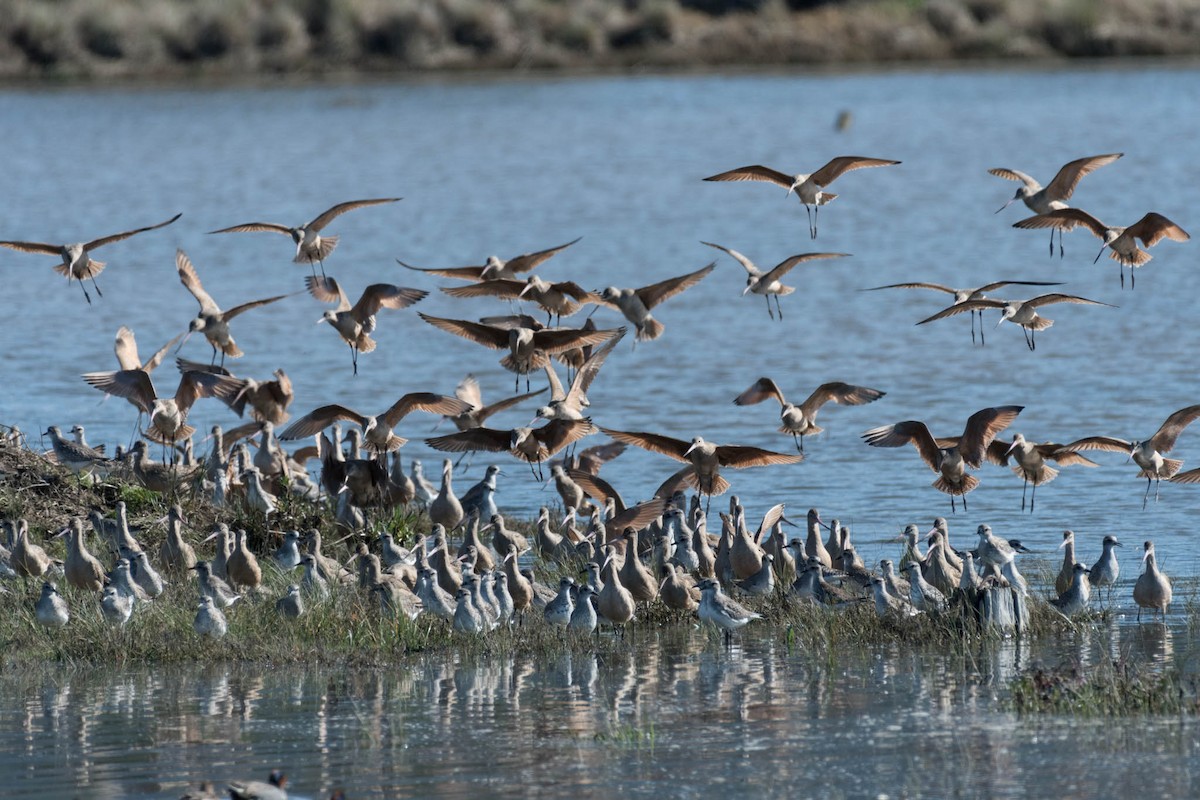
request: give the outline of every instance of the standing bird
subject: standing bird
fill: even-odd
[[[796,266],[809,261],[845,257],[849,255],[845,253],[809,253],[790,256],[765,273],[746,257],[737,251],[710,242],[701,242],[708,246],[723,251],[740,263],[748,274],[746,286],[741,295],[752,293],[764,296],[767,302],[769,316],[774,320],[775,314],[771,307],[770,298],[775,296],[775,308],[778,312],[778,319],[782,321],[782,312],[778,298],[793,293],[796,289],[781,283],[782,278]]]
[[[897,288],[910,289],[926,289],[943,292],[953,296],[955,305],[971,300],[986,299],[986,293],[1010,285],[1037,286],[1044,286],[1061,285],[1061,282],[1017,281],[995,281],[973,289],[957,289],[939,284],[924,282],[909,282],[872,287],[863,291],[872,291]],[[973,345],[975,341],[975,328],[974,321],[977,313],[980,319],[980,344],[986,345],[982,317],[983,313],[982,309],[971,309],[971,330]]]
[[[42,435],[51,437],[52,448],[55,458],[59,464],[66,467],[75,473],[90,473],[98,468],[102,471],[108,460],[102,452],[88,446],[79,444],[74,441],[63,436],[59,427],[52,425]]]
[[[317,323],[328,322],[351,348],[354,374],[357,375],[357,361],[359,353],[369,353],[375,349],[377,343],[369,336],[376,329],[376,314],[382,309],[403,309],[426,297],[429,293],[422,290],[381,283],[368,285],[358,301],[352,306],[348,297],[334,278],[306,276],[306,287],[313,298],[326,303],[338,303],[335,309],[325,311]]]
[[[857,169],[898,165],[899,161],[857,156],[841,156],[833,159],[813,173],[789,175],[761,165],[746,166],[704,178],[705,181],[764,181],[786,188],[789,197],[794,191],[808,213],[811,239],[817,238],[817,214],[819,207],[835,199],[837,195],[823,191],[826,187],[843,174]]]
[[[686,484],[702,494],[710,496],[722,494],[729,489],[729,482],[718,473],[721,466],[737,469],[760,466],[799,463],[803,458],[799,455],[782,454],[753,447],[733,445],[718,445],[708,442],[698,436],[687,442],[658,434],[639,432],[625,432],[602,428],[602,431],[618,441],[668,456],[676,460],[690,464],[690,469],[680,475]]]
[[[1025,173],[1007,168],[993,168],[988,170],[988,174],[1008,180],[1022,182],[1013,197],[994,213],[1000,213],[1017,200],[1022,200],[1028,208],[1036,214],[1041,215],[1068,208],[1065,201],[1069,199],[1082,177],[1122,157],[1124,153],[1114,153],[1080,158],[1062,166],[1050,183],[1044,188],[1035,180]],[[1050,245],[1050,254],[1053,255],[1053,230]],[[1062,255],[1062,241],[1060,232],[1060,258]]]
[[[773,397],[781,404],[780,417],[782,424],[778,432],[792,435],[798,451],[803,453],[803,438],[805,434],[814,435],[824,430],[815,424],[816,414],[824,404],[830,401],[835,403],[856,406],[873,402],[886,394],[882,391],[840,382],[830,382],[821,385],[799,406],[788,402],[777,385],[771,378],[762,377],[732,401],[735,405],[742,406],[757,404]]]
[[[216,607],[211,597],[205,595],[201,597],[193,623],[194,630],[198,635],[218,639],[226,635],[227,631],[227,621],[222,611]]]
[[[716,268],[714,262],[699,270],[637,289],[610,286],[597,293],[599,304],[620,311],[628,321],[637,328],[636,341],[646,341],[655,339],[663,333],[664,325],[651,316],[650,311],[659,304],[696,284]]]
[[[1106,535],[1102,542],[1102,554],[1089,572],[1091,582],[1093,586],[1114,586],[1120,573],[1119,563],[1116,556],[1114,548],[1123,546],[1114,535]]]
[[[59,628],[65,626],[70,618],[69,608],[65,599],[58,593],[54,584],[44,581],[40,597],[35,604],[35,617],[40,624],[48,628]]]
[[[1141,469],[1137,477],[1147,479],[1147,486],[1143,501],[1143,510],[1147,503],[1151,483],[1155,483],[1156,501],[1158,500],[1158,485],[1161,480],[1174,478],[1182,466],[1184,461],[1164,458],[1163,454],[1171,451],[1183,429],[1200,417],[1200,405],[1191,405],[1171,414],[1151,437],[1143,441],[1128,441],[1112,437],[1097,436],[1084,438],[1063,446],[1063,450],[1073,451],[1082,450],[1099,450],[1126,453]]]
[[[937,489],[951,496],[952,512],[956,510],[954,497],[961,496],[966,511],[965,495],[978,486],[979,480],[965,471],[967,467],[979,468],[993,439],[1013,421],[1022,410],[1024,406],[1003,406],[982,409],[969,417],[962,436],[957,439],[941,440],[935,438],[924,422],[911,420],[867,430],[861,437],[870,445],[880,447],[899,447],[912,442],[923,461],[940,476],[932,485]]]
[[[1164,617],[1172,598],[1172,590],[1169,578],[1157,568],[1153,542],[1147,540],[1144,544],[1143,562],[1145,566],[1144,571],[1138,578],[1133,588],[1133,599],[1139,607],[1138,622],[1143,608],[1153,609],[1155,613],[1161,612]]]
[[[1087,567],[1079,563],[1075,563],[1071,568],[1072,577],[1070,582],[1066,587],[1056,598],[1050,599],[1049,604],[1066,616],[1072,616],[1086,610],[1090,597],[1090,588]]]
[[[1052,481],[1059,472],[1045,463],[1048,458],[1062,466],[1077,465],[1089,467],[1098,467],[1096,463],[1074,451],[1065,448],[1059,443],[1044,443],[1040,444],[1027,441],[1022,434],[1018,433],[1013,436],[1012,444],[999,453],[992,452],[998,449],[995,443],[988,448],[988,460],[1001,466],[1009,466],[1010,458],[1017,463],[1011,468],[1014,473],[1023,478],[1022,512],[1025,508],[1026,489],[1032,484],[1033,492],[1030,502],[1030,512],[1033,513],[1036,496],[1036,488],[1040,485]]]
[[[91,258],[91,251],[108,244],[124,240],[137,234],[167,226],[177,220],[182,215],[177,213],[174,217],[161,223],[99,238],[85,243],[55,244],[21,241],[0,241],[0,245],[21,252],[38,253],[61,257],[62,263],[54,267],[55,271],[67,278],[69,283],[73,280],[79,281],[87,302],[91,305],[91,299],[83,283],[86,278],[91,280],[98,296],[103,297],[94,278],[105,268],[105,263]]]
[[[1022,328],[1027,346],[1030,350],[1036,349],[1035,332],[1053,326],[1053,320],[1039,316],[1036,309],[1044,305],[1063,303],[1117,307],[1109,304],[1076,296],[1056,293],[1036,297],[1026,301],[1007,301],[987,298],[964,301],[951,306],[915,324],[920,325],[969,311],[981,310],[987,308],[996,308],[1001,310],[1001,317],[996,327],[1008,320]]]
[[[406,268],[438,276],[478,282],[504,280],[519,281],[521,274],[532,270],[563,250],[578,242],[579,237],[571,242],[541,251],[517,256],[507,260],[490,255],[482,266],[471,266],[452,268],[432,268],[428,269],[415,267],[397,259],[397,263]]]
[[[296,253],[293,263],[307,263],[320,262],[323,270],[323,263],[336,246],[339,236],[321,236],[320,232],[337,217],[349,211],[368,206],[398,202],[403,198],[381,198],[343,202],[330,208],[309,222],[293,227],[275,223],[251,222],[213,231],[209,233],[250,232],[273,232],[291,236],[296,245]]]
[[[1111,249],[1110,257],[1119,263],[1121,285],[1123,289],[1125,265],[1130,267],[1131,288],[1134,287],[1135,275],[1134,270],[1153,259],[1147,252],[1138,248],[1136,239],[1140,239],[1148,249],[1165,238],[1180,242],[1190,240],[1190,235],[1179,226],[1161,214],[1150,212],[1128,227],[1108,226],[1081,209],[1067,208],[1016,222],[1013,227],[1026,229],[1045,228],[1057,229],[1061,232],[1072,230],[1079,225],[1083,225],[1104,243],[1093,262],[1097,261],[1107,247]]]
[[[322,406],[296,420],[278,436],[282,440],[295,440],[313,436],[335,422],[341,420],[354,422],[362,426],[365,448],[373,455],[394,451],[402,447],[408,440],[396,435],[393,429],[406,416],[415,410],[445,415],[457,415],[470,409],[469,404],[456,398],[425,392],[412,392],[402,396],[385,411],[376,416],[364,415],[350,408],[336,404]]]
[[[222,365],[225,357],[236,358],[244,355],[231,336],[228,324],[230,320],[249,310],[275,302],[287,296],[283,295],[247,302],[223,312],[203,287],[192,263],[186,254],[180,249],[176,256],[177,271],[181,282],[199,303],[199,314],[190,322],[188,332],[176,350],[180,349],[194,332],[203,332],[213,349],[213,360],[215,364],[218,348],[222,354]]]
[[[715,579],[707,578],[698,583],[701,594],[698,612],[700,620],[712,623],[723,630],[727,639],[730,637],[732,630],[742,627],[755,619],[760,619],[761,615],[746,608],[723,593],[720,586]]]
[[[120,593],[115,587],[111,585],[104,589],[100,603],[102,613],[108,622],[118,627],[123,627],[131,617],[134,602],[131,596]]]

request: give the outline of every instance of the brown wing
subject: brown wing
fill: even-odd
[[[1180,433],[1186,427],[1200,416],[1200,405],[1193,405],[1179,410],[1170,415],[1158,430],[1149,440],[1158,452],[1167,453],[1173,448]]]
[[[546,329],[535,332],[533,339],[534,346],[538,349],[550,354],[561,352],[571,349],[591,345],[597,345],[618,334],[620,329],[608,329],[591,331],[587,330],[567,329]]]
[[[933,283],[921,282],[907,282],[874,287],[864,290],[865,291],[872,291],[884,289],[900,288],[911,289],[927,289],[944,292],[953,295],[957,293],[957,290],[943,285]]]
[[[285,441],[301,439],[316,435],[330,425],[339,420],[354,422],[359,425],[365,425],[367,421],[366,417],[350,408],[337,404],[331,404],[320,407],[297,419],[283,431],[278,434],[278,438]]]
[[[165,221],[157,224],[107,236],[99,238],[84,244],[84,249],[89,251],[95,249],[104,245],[116,242],[129,238],[137,234],[161,228],[171,224],[181,217],[180,213]]]
[[[1140,238],[1146,247],[1151,247],[1164,238],[1169,238],[1174,241],[1185,241],[1190,239],[1190,235],[1166,217],[1155,212],[1149,212],[1137,222],[1127,228],[1124,232],[1126,236]]]
[[[191,407],[198,398],[207,394],[202,384],[198,379],[200,374],[192,372],[183,372],[174,398],[176,404],[182,415],[186,416]]]
[[[0,246],[16,250],[21,252],[47,254],[57,256],[61,256],[62,252],[62,245],[35,242],[15,241],[0,241]]]
[[[231,372],[227,369],[218,365],[212,365],[188,360],[177,356],[176,361],[177,367],[180,372],[197,372],[215,375],[233,377]]]
[[[502,452],[510,450],[512,435],[510,430],[498,430],[481,427],[453,434],[428,439],[424,442],[434,449],[446,452],[460,452],[481,451]]]
[[[640,530],[647,526],[661,515],[668,501],[666,497],[658,497],[645,501],[618,513],[606,521],[606,525],[610,538],[629,528]]]
[[[590,419],[576,420],[566,420],[556,419],[544,426],[532,431],[533,435],[548,451],[548,455],[552,455],[567,446],[597,430]]]
[[[1087,212],[1077,208],[1066,208],[1027,218],[1014,223],[1012,227],[1024,229],[1042,229],[1051,228],[1069,232],[1078,226],[1083,225],[1097,237],[1104,240],[1107,229],[1105,225]]]
[[[234,307],[223,314],[224,321],[228,321],[249,310],[269,304],[273,303],[291,295],[281,295],[248,302]]]
[[[784,395],[775,382],[770,377],[761,377],[746,390],[734,399],[733,404],[741,406],[756,404],[773,397],[783,406],[786,402]]]
[[[1062,167],[1046,187],[1046,196],[1055,200],[1065,200],[1069,199],[1081,178],[1089,174],[1100,167],[1107,165],[1122,157],[1124,153],[1117,153],[1086,157],[1072,161]]]
[[[394,426],[410,412],[418,410],[450,416],[455,416],[472,409],[471,405],[459,399],[429,392],[416,392],[404,394],[381,416],[388,426]]]
[[[546,388],[541,389],[501,400],[477,410],[475,416],[478,421],[482,422],[491,416],[516,404],[546,391]]]
[[[232,232],[273,232],[291,236],[292,232],[291,227],[275,223],[251,222],[237,225],[222,229],[211,231],[208,233],[212,234]]]
[[[1132,442],[1113,437],[1094,436],[1080,439],[1061,447],[1059,451],[1099,450],[1113,452],[1130,453]]]
[[[122,370],[134,370],[142,367],[133,330],[123,326],[118,329],[115,337],[114,350],[119,365]]]
[[[997,281],[986,284],[969,293],[973,295],[986,293],[1010,285],[1035,286],[1047,286],[1062,285],[1062,282],[1022,281],[1010,281]]]
[[[810,261],[846,257],[850,254],[842,253],[805,253],[791,256],[778,264],[763,276],[762,280],[769,282],[781,279],[797,265]]]
[[[458,385],[455,390],[455,396],[459,399],[469,404],[475,409],[482,408],[483,404],[481,392],[477,379],[472,374],[468,374]]]
[[[716,262],[712,262],[704,268],[688,274],[670,279],[638,289],[636,293],[647,309],[651,309],[662,302],[696,284],[713,270]]]
[[[785,504],[781,503],[770,508],[764,516],[754,535],[754,540],[758,542],[762,541],[763,534],[771,529],[783,516],[785,508]]]
[[[290,404],[294,397],[294,392],[292,383],[288,375],[281,368],[274,371],[275,380],[265,383],[264,385],[274,401],[285,408]]]
[[[519,328],[526,328],[537,331],[547,327],[528,314],[516,314],[484,317],[479,319],[481,323],[508,330]]]
[[[886,392],[841,382],[829,382],[818,387],[804,402],[801,406],[802,411],[811,418],[821,406],[830,401],[840,404],[851,405],[862,405],[873,402],[884,396]]]
[[[1075,451],[1064,449],[1062,445],[1057,443],[1046,443],[1037,445],[1037,451],[1045,458],[1049,458],[1064,466],[1075,466],[1098,467],[1098,464]]]
[[[359,300],[352,309],[352,315],[361,322],[374,315],[382,308],[395,309],[402,309],[412,305],[428,295],[427,291],[411,288],[401,287],[390,284],[379,283],[370,285],[365,289]]]
[[[577,237],[575,240],[546,250],[520,255],[506,261],[504,266],[510,271],[519,273],[532,270],[566,248],[578,242],[583,237]]]
[[[552,283],[551,288],[582,303],[599,303],[598,295],[582,288],[578,283],[571,281]]]
[[[201,388],[205,396],[215,397],[223,402],[240,417],[244,414],[246,402],[245,390],[247,386],[247,381],[232,376],[186,370],[181,367],[181,371],[190,373]]]
[[[154,402],[157,396],[149,375],[140,369],[85,373],[82,377],[90,385],[108,394],[122,397],[131,401],[144,413],[148,414],[152,413]]]
[[[603,504],[612,498],[617,513],[619,514],[625,510],[626,506],[621,496],[609,482],[591,473],[578,469],[567,469],[567,475],[590,497],[599,501]]]
[[[178,334],[166,343],[151,356],[141,367],[145,371],[149,373],[153,371],[160,365],[172,346],[180,339],[183,334]],[[136,356],[136,346],[133,354]],[[119,354],[117,359],[120,360]]]
[[[509,336],[507,330],[489,325],[463,320],[456,320],[434,317],[418,312],[419,317],[434,327],[496,350],[509,348]]]
[[[314,298],[321,302],[338,304],[337,311],[348,311],[351,307],[348,298],[336,280],[331,277],[310,275],[305,277],[305,284],[308,291]]]
[[[453,287],[442,287],[441,291],[450,296],[462,298],[488,296],[492,296],[505,299],[517,298],[526,287],[525,282],[505,280],[495,280]]]
[[[994,168],[986,170],[989,174],[1009,180],[1022,182],[1030,191],[1035,192],[1039,191],[1042,187],[1037,181],[1027,174],[1019,171],[1007,168]]]
[[[703,180],[720,182],[761,181],[769,182],[790,189],[794,182],[794,177],[761,165],[752,165],[735,169],[704,178]]]
[[[628,445],[622,442],[612,442],[605,444],[588,447],[574,457],[578,465],[578,470],[595,476],[604,463],[617,457],[624,452]]]
[[[1035,308],[1047,305],[1059,303],[1099,305],[1110,307],[1116,307],[1109,304],[1091,300],[1081,297],[1056,293],[1041,296],[1025,301],[1024,306],[1031,308]]]
[[[804,459],[802,454],[782,454],[754,447],[733,445],[720,445],[715,448],[719,465],[738,469],[759,466],[798,463]]]
[[[306,226],[308,230],[318,232],[335,218],[349,211],[368,206],[397,202],[403,198],[381,198],[379,199],[372,199],[349,201],[338,204],[325,211]]]
[[[1011,456],[1009,449],[1012,443],[994,439],[985,450],[985,457],[988,462],[1000,466],[1008,466]]]
[[[986,449],[999,432],[1007,428],[1024,408],[1016,405],[987,408],[982,409],[969,417],[963,434],[959,441],[958,452],[969,466],[979,468],[983,461]]]
[[[948,307],[916,323],[920,325],[970,311],[991,308],[1004,308],[1005,302],[992,299],[983,298],[974,300],[968,300]]]
[[[609,355],[623,338],[627,330],[623,325],[617,333],[592,352],[578,369],[570,387],[567,397],[577,402],[585,395]],[[547,365],[547,371],[552,369]]]
[[[210,314],[221,314],[220,309],[205,291],[189,258],[180,248],[176,256],[177,271],[181,282],[199,303],[201,313]]]
[[[689,461],[684,454],[691,447],[691,443],[661,435],[643,432],[624,432],[603,428],[599,429],[617,441],[633,445],[650,451],[666,455],[679,461]]]
[[[479,281],[484,269],[484,266],[472,266],[452,268],[418,268],[396,258],[398,264],[408,269],[438,276],[443,277],[473,281]]]
[[[923,421],[910,420],[868,430],[862,434],[862,438],[871,446],[882,447],[899,447],[910,443],[914,445],[923,461],[933,470],[937,471],[941,456],[939,445]]]
[[[860,169],[901,164],[899,161],[858,156],[841,156],[833,159],[815,172],[809,176],[809,180],[821,187],[827,186],[844,173]]]

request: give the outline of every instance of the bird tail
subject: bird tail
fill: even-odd
[[[1035,319],[1028,323],[1023,323],[1023,326],[1034,331],[1040,331],[1048,328],[1053,325],[1053,320],[1038,316]]]
[[[500,361],[501,366],[510,371],[520,374],[528,374],[543,369],[550,364],[550,359],[543,351],[536,351],[528,358],[528,367],[524,369],[524,365],[520,364],[513,358],[511,354],[504,356]]]
[[[362,334],[356,339],[355,347],[360,354],[372,352],[377,346],[376,342],[366,334]]]
[[[825,205],[837,198],[838,196],[837,194],[833,193],[822,192],[818,205]]]
[[[1032,473],[1026,472],[1021,466],[1015,466],[1010,469],[1019,477],[1028,478],[1029,482],[1036,486],[1052,481],[1057,476],[1059,471],[1047,465],[1043,465],[1036,471]]]
[[[1139,248],[1135,248],[1133,253],[1129,256],[1125,256],[1114,250],[1110,250],[1110,258],[1117,261],[1132,267],[1140,267],[1152,260],[1152,256],[1148,252],[1144,251]]]
[[[725,493],[730,487],[729,482],[722,476],[718,474],[712,476],[710,480],[702,481],[693,468],[683,478],[684,482],[693,489],[701,493],[711,495],[719,495]]]
[[[970,474],[964,474],[959,485],[950,484],[945,478],[940,476],[937,480],[932,483],[932,486],[942,492],[954,496],[962,496],[976,488],[979,484],[979,480]]]
[[[170,438],[156,428],[152,427],[143,431],[143,435],[148,439],[159,444],[170,445],[177,441],[182,441],[192,436],[195,432],[195,428],[184,423],[177,431],[174,437]]]
[[[804,431],[804,435],[809,436],[822,433],[824,429],[810,423],[807,429]],[[791,435],[794,431],[786,425],[779,427],[778,432]]]
[[[315,261],[324,261],[335,248],[338,242],[338,236],[321,236],[319,244],[315,250],[299,251],[294,259],[294,263],[311,263]]]
[[[1138,478],[1155,479],[1170,479],[1178,473],[1183,464],[1182,460],[1168,459],[1164,458],[1162,467],[1156,474],[1147,470],[1139,471]]]
[[[660,322],[649,316],[645,321],[638,329],[636,337],[637,341],[649,341],[657,338],[663,333],[665,326]]]

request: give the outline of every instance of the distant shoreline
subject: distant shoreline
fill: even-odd
[[[1068,66],[1081,60],[1200,58],[1200,1],[1016,0],[646,0],[618,4],[596,0],[551,1],[481,0],[276,0],[112,1],[100,4],[77,0],[33,0],[14,5],[0,23],[0,83],[7,85],[95,83],[337,81],[500,74],[545,75],[601,75],[652,72],[785,69],[842,70],[940,66]]]

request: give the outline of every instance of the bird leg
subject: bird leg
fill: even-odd
[[[801,439],[796,433],[793,433],[793,437],[797,452],[803,453],[803,447]]]
[[[975,310],[970,310],[971,324],[971,329],[972,341],[973,345],[976,344],[975,325]]]
[[[99,298],[104,296],[99,288],[94,276],[90,277],[94,288]],[[81,285],[82,287],[82,280]]]
[[[1152,479],[1153,478],[1147,477],[1147,486],[1146,490],[1144,494],[1143,503],[1143,510],[1145,510],[1147,504],[1148,496],[1151,487]]]
[[[1119,264],[1120,283],[1122,290],[1124,287],[1124,267],[1123,263]],[[1132,273],[1131,275],[1131,281],[1132,279]]]
[[[1026,510],[1025,509],[1025,505],[1026,493],[1028,485],[1028,477],[1025,475],[1023,484],[1022,505],[1022,511]]]
[[[1036,493],[1037,483],[1035,482],[1031,493],[1030,508],[1031,515],[1034,511],[1036,499]]]
[[[778,318],[781,322],[783,318],[780,304],[779,295],[775,295],[775,301],[776,309],[778,313]]]
[[[774,320],[774,314],[771,307],[770,299],[770,295],[768,293],[766,296],[766,301],[768,308],[769,317]]]
[[[353,373],[356,377],[357,373],[357,359],[358,351],[354,344],[349,344],[352,354],[352,361]]]
[[[816,230],[813,218],[814,213],[812,208],[806,204],[805,205],[806,211],[808,215],[808,221],[810,234],[810,238],[815,239],[816,237]]]
[[[1131,264],[1130,276],[1131,290],[1135,288],[1135,274],[1134,268]]]

